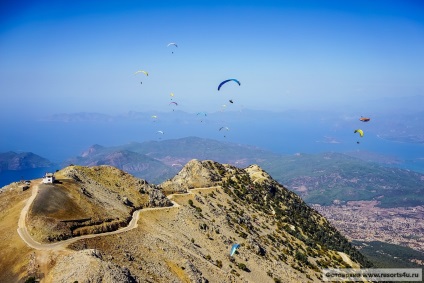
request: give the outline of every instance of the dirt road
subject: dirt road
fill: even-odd
[[[87,239],[104,236],[117,234],[129,231],[133,229],[138,227],[138,222],[140,214],[144,211],[165,209],[176,208],[180,206],[179,204],[172,200],[174,196],[180,195],[184,195],[193,194],[190,190],[188,193],[182,194],[174,194],[168,195],[168,197],[174,205],[171,207],[163,207],[145,208],[137,210],[133,213],[132,218],[128,225],[128,226],[122,228],[115,231],[96,234],[85,235],[71,238],[66,240],[45,244],[47,243],[40,243],[34,240],[29,233],[26,224],[26,219],[27,215],[32,203],[35,199],[38,193],[40,183],[35,185],[32,189],[32,193],[31,197],[27,201],[26,206],[22,209],[18,223],[18,227],[17,231],[23,241],[30,247],[37,250],[58,250],[65,249],[70,244],[83,239]],[[209,188],[196,188],[192,190],[212,189],[215,188],[214,186]]]

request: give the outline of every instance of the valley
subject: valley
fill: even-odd
[[[424,233],[424,206],[411,207],[383,208],[376,206],[377,201],[350,201],[343,205],[332,205],[328,206],[314,205],[311,206],[328,219],[344,235],[351,240],[369,242],[378,241],[405,246],[424,253],[424,240],[422,236]]]

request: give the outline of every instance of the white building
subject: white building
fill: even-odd
[[[54,183],[55,179],[55,178],[53,173],[46,173],[44,177],[43,178],[42,182],[45,183]]]

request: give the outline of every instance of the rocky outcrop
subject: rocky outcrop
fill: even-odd
[[[172,202],[168,199],[160,189],[156,188],[152,189],[151,189],[149,193],[149,207],[161,207],[172,206]]]
[[[132,276],[130,272],[126,267],[122,267],[105,260],[99,250],[91,249],[87,250],[83,250],[64,257],[60,257],[59,260],[51,271],[51,275],[56,280],[53,282],[108,282],[112,283],[117,282],[130,283],[137,282],[136,278]]]
[[[205,278],[202,276],[202,272],[199,271],[196,267],[191,261],[187,260],[185,264],[185,270],[189,277],[191,282],[198,283],[208,283],[209,281]]]
[[[249,236],[247,240],[250,246],[257,255],[264,256],[266,252],[265,250],[254,237],[250,236]]]
[[[193,159],[186,164],[176,176],[169,180],[162,183],[160,186],[164,191],[169,192],[185,192],[189,189],[196,188],[209,187],[217,185],[221,182],[223,177],[225,176],[228,170],[225,165],[220,164],[216,162],[208,160],[204,161],[200,161],[196,159]]]

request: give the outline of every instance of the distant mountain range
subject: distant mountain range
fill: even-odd
[[[18,153],[10,151],[11,152],[0,153],[0,171],[13,170],[23,170],[27,169],[40,168],[49,167],[53,165],[49,160],[33,153],[29,152],[24,152]]]
[[[105,147],[98,145],[92,146],[81,155],[67,161],[65,165],[74,164],[89,166],[96,165],[112,165],[124,170],[136,176],[154,183],[160,183],[170,178],[178,172],[186,162],[192,159],[204,160],[209,159],[243,168],[253,164],[258,164],[273,176],[278,181],[297,193],[309,203],[329,205],[335,201],[344,202],[351,200],[378,200],[381,206],[388,207],[424,205],[424,175],[416,172],[391,167],[375,162],[364,161],[363,157],[357,158],[344,154],[334,153],[283,155],[274,153],[250,146],[194,137],[189,137],[181,139],[135,143],[111,147]],[[372,160],[390,163],[387,159],[381,159],[377,156],[370,155]]]
[[[320,205],[340,204],[354,200],[378,200],[381,207],[404,207],[424,205],[424,175],[413,171],[396,168],[392,166],[397,160],[365,152],[358,152],[345,154],[333,153],[282,155],[251,146],[246,145],[194,137],[159,141],[135,142],[119,146],[107,147],[99,145],[93,145],[79,156],[71,158],[65,162],[63,166],[71,164],[88,166],[103,165],[111,165],[153,183],[158,184],[174,176],[189,160],[194,159],[204,160],[209,159],[243,168],[253,164],[257,164],[269,172],[275,179],[300,195],[306,202]],[[0,171],[53,167],[52,162],[36,154],[27,152],[23,153],[7,152],[0,154]]]

